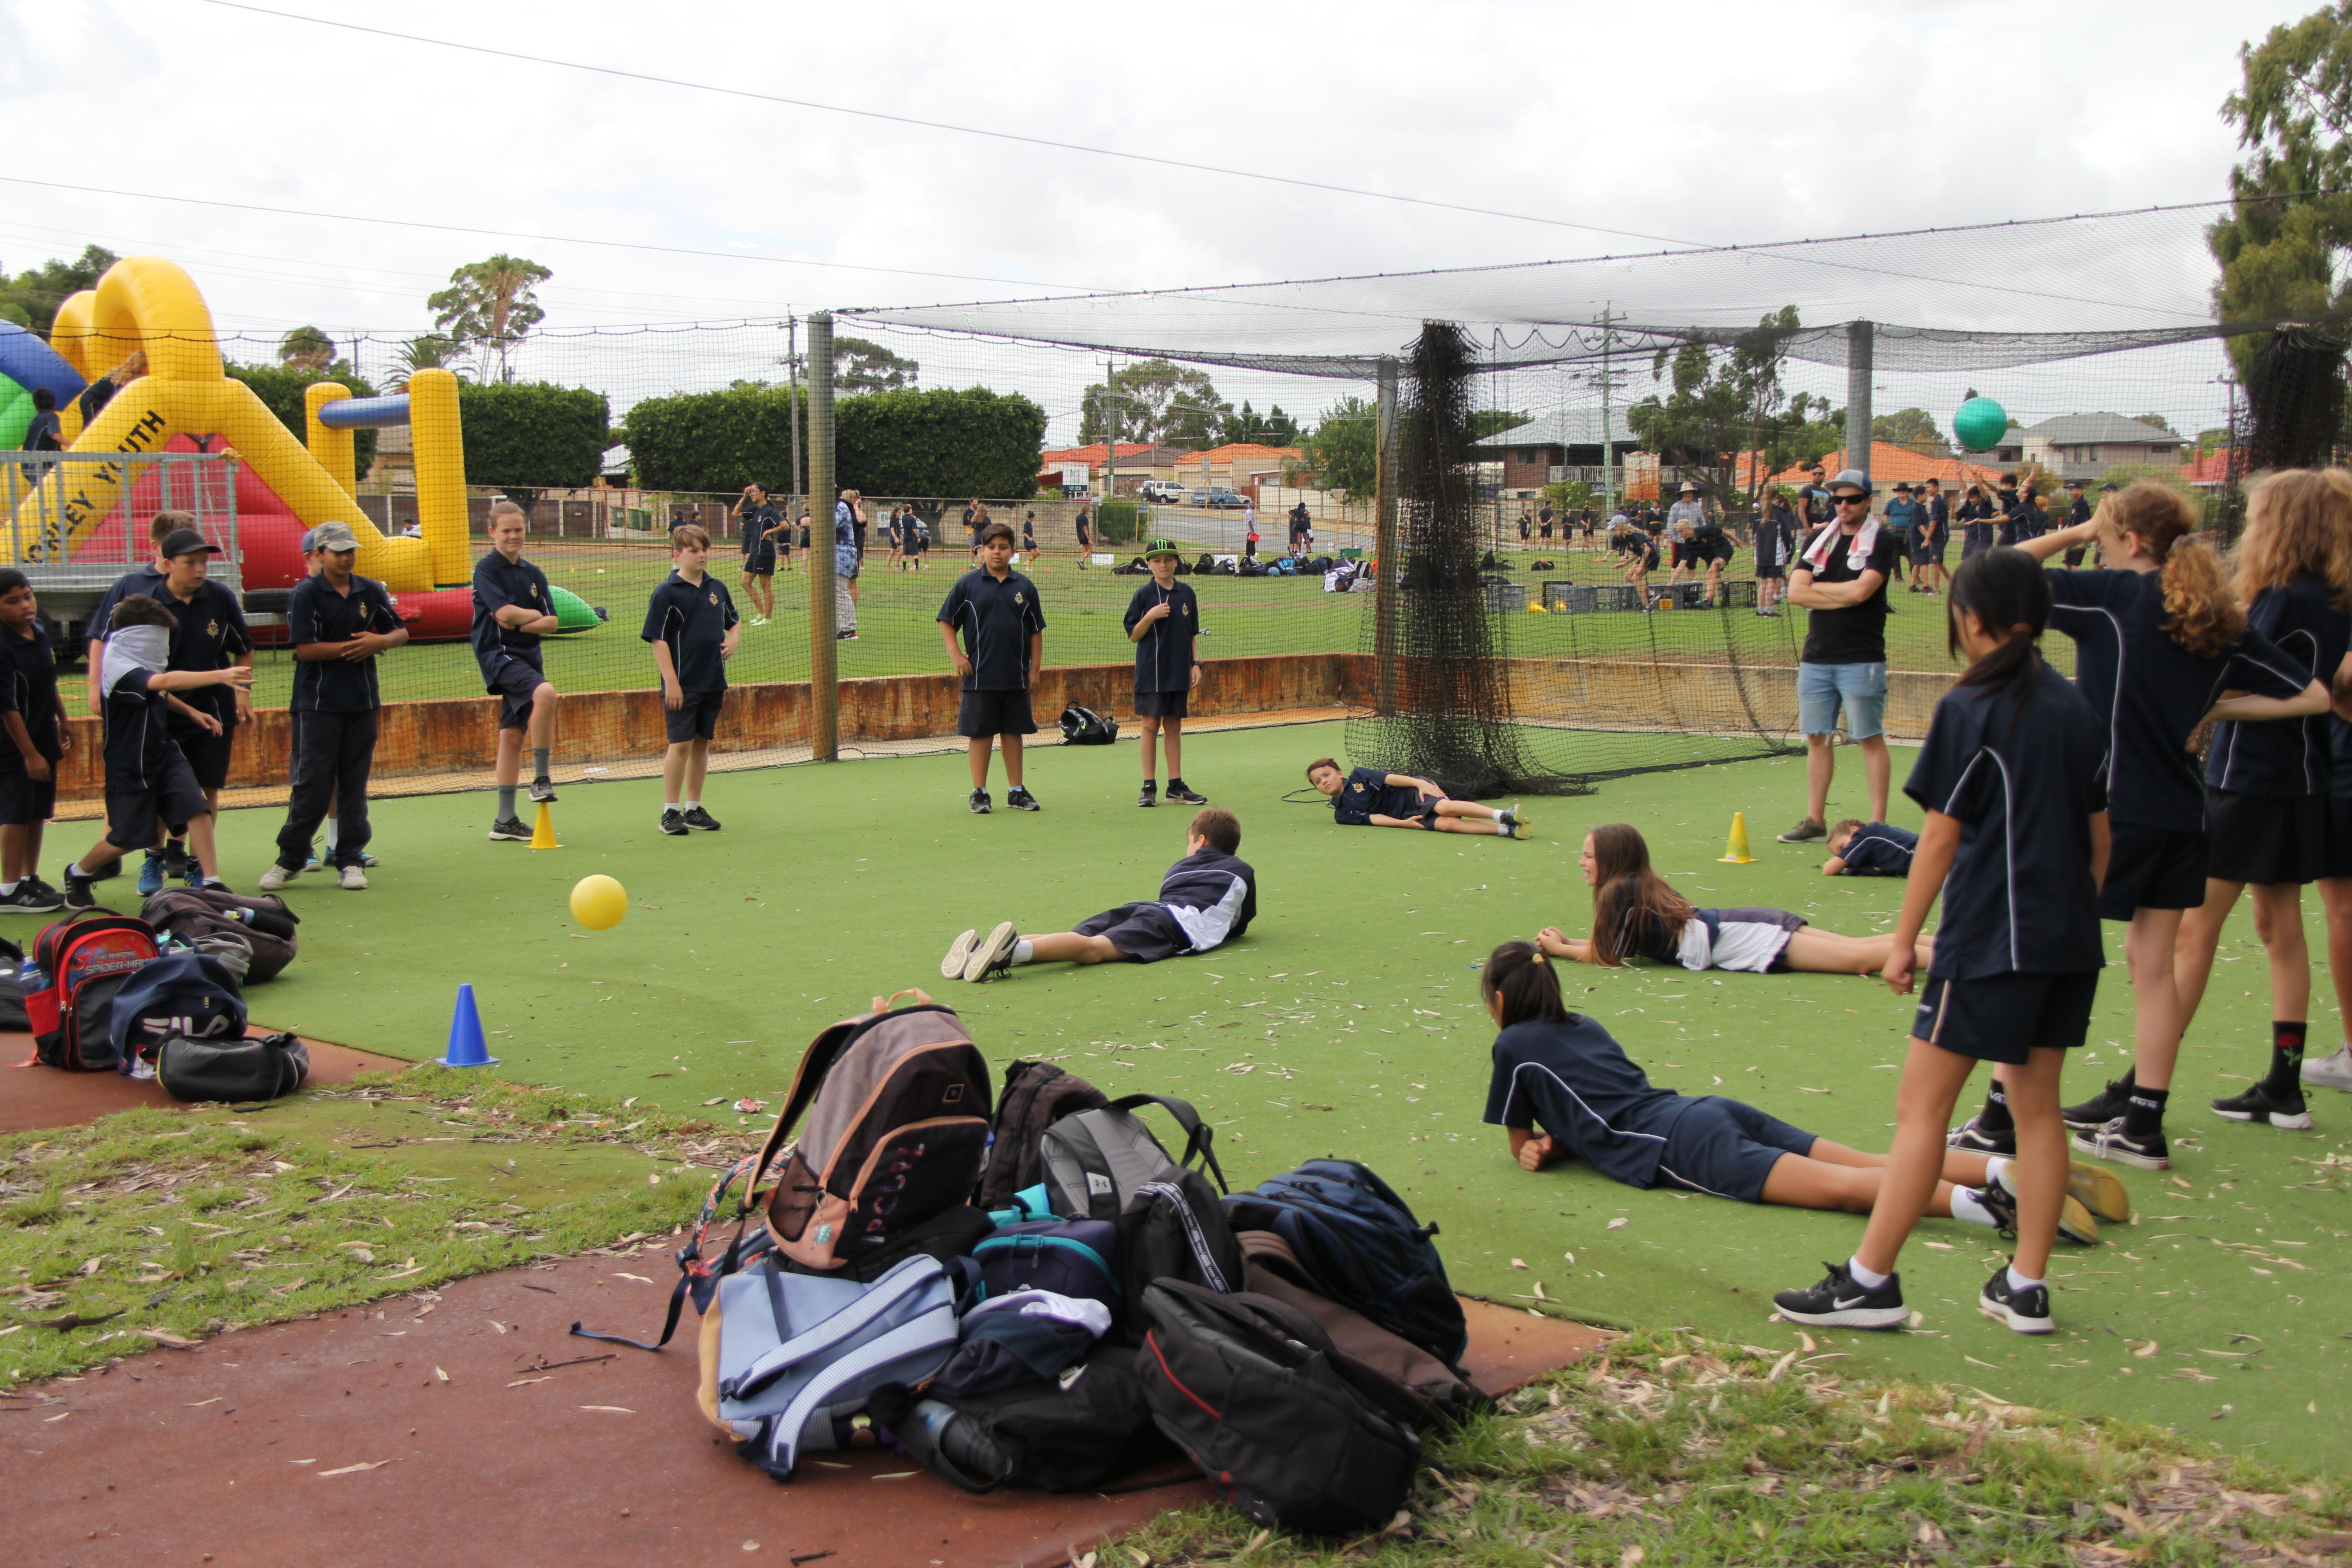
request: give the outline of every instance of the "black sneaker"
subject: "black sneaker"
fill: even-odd
[[[529,798],[534,803],[552,803],[558,799],[551,779],[542,776],[532,780],[528,787]]]
[[[2123,1116],[2126,1112],[2135,1076],[2128,1072],[2123,1077],[2108,1081],[2096,1095],[2079,1104],[2063,1108],[2061,1116],[2069,1128],[2079,1132],[2094,1132]]]
[[[2058,1233],[2064,1240],[2084,1246],[2095,1245],[2099,1239],[2095,1219],[2084,1205],[2070,1193],[2063,1201]],[[2017,1233],[2016,1197],[1997,1183],[1988,1183],[1980,1189],[1968,1189],[1995,1217],[1997,1232],[2005,1238],[2014,1239]]]
[[[1158,804],[1157,786],[1154,781],[1147,780],[1142,783],[1137,804],[1139,808],[1155,808]],[[1171,800],[1174,794],[1171,788]]]
[[[1825,838],[1827,835],[1826,827],[1822,822],[1810,816],[1800,821],[1794,827],[1779,835],[1779,841],[1786,843],[1801,843]]]
[[[2098,1160],[2111,1161],[2147,1170],[2166,1170],[2169,1165],[2168,1141],[2160,1128],[2147,1139],[2137,1139],[2126,1135],[2124,1117],[2119,1116],[2095,1130],[2075,1131],[2071,1138],[2072,1147]]]
[[[1847,1263],[1826,1264],[1827,1275],[1818,1285],[1803,1290],[1784,1291],[1774,1295],[1774,1304],[1785,1320],[1817,1326],[1839,1326],[1885,1331],[1899,1329],[1907,1322],[1909,1314],[1899,1289],[1899,1275],[1893,1275],[1876,1289],[1866,1289],[1853,1282]]]
[[[489,840],[529,843],[532,837],[532,828],[517,817],[509,816],[496,820],[488,833]]]
[[[56,911],[61,905],[61,898],[53,891],[45,893],[37,879],[26,879],[20,881],[15,890],[0,898],[0,912],[39,914]]]
[[[1194,791],[1181,779],[1171,779],[1164,796],[1169,802],[1191,805],[1207,805],[1207,797]]]
[[[1034,797],[1024,786],[1013,786],[1008,790],[1007,804],[1010,808],[1024,811],[1035,812],[1040,810],[1041,806]]]
[[[2211,1110],[2223,1118],[2238,1121],[2263,1123],[2283,1130],[2308,1130],[2314,1125],[2299,1085],[2282,1092],[2272,1089],[2267,1084],[2258,1083],[2242,1094],[2210,1100]]]
[[[1983,1128],[1981,1116],[1972,1116],[1966,1123],[1948,1132],[1947,1146],[1963,1152],[2013,1158],[2017,1152],[2014,1125],[2005,1131],[1995,1132]]]
[[[2020,1333],[2044,1334],[2053,1331],[2047,1283],[2021,1290],[2013,1290],[2009,1280],[2009,1267],[2005,1264],[1997,1269],[1981,1292],[1978,1308],[1985,1315]]]
[[[698,805],[683,814],[685,823],[688,828],[710,831],[719,831],[722,825],[703,807]]]
[[[962,976],[967,982],[981,983],[996,978],[1009,972],[1019,939],[1012,921],[1003,921],[997,924],[970,948]]]
[[[983,788],[975,788],[971,793],[969,799],[969,809],[975,815],[986,815],[991,813],[992,808],[989,792]]]
[[[666,808],[661,815],[659,825],[661,832],[669,836],[687,836],[690,831],[681,812],[675,808]]]
[[[96,907],[92,878],[83,873],[77,868],[69,867],[65,873],[62,903],[67,910],[86,910]]]

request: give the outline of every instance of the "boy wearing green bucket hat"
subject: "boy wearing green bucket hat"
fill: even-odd
[[[1163,742],[1169,774],[1167,799],[1172,803],[1205,804],[1206,798],[1192,790],[1182,779],[1181,726],[1187,714],[1190,692],[1200,681],[1202,669],[1193,651],[1199,629],[1198,604],[1192,589],[1176,579],[1180,552],[1170,540],[1153,540],[1144,551],[1152,579],[1136,591],[1122,620],[1136,653],[1134,705],[1140,734],[1143,781],[1138,805],[1150,808],[1157,805],[1155,736]]]

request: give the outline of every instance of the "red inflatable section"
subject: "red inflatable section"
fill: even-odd
[[[247,592],[288,589],[308,574],[299,543],[307,526],[248,465],[236,468],[237,537],[242,556],[243,585]],[[206,494],[193,495],[186,477],[175,474],[168,487],[160,471],[149,468],[135,478],[127,491],[123,507],[87,534],[76,555],[108,560],[145,559],[148,552],[143,538],[133,550],[125,550],[126,519],[150,519],[158,510],[178,508],[215,513],[226,510],[227,499],[217,473],[205,475]],[[470,634],[472,608],[469,585],[393,595],[414,641],[461,640]],[[283,626],[263,625],[253,627],[256,642],[268,646],[283,643]],[[196,453],[211,446],[180,434],[165,445],[168,451]]]

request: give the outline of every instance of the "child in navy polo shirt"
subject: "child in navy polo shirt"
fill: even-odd
[[[1895,1272],[1900,1248],[1929,1202],[1943,1163],[1949,1114],[1979,1063],[2001,1063],[2016,1131],[2016,1254],[1982,1289],[1979,1310],[2020,1333],[2049,1333],[2053,1327],[2046,1268],[2068,1188],[2067,1133],[2058,1095],[2065,1053],[2084,1041],[2104,961],[2097,900],[2110,850],[2105,794],[2107,731],[2074,686],[2044,666],[2036,644],[2052,614],[2053,592],[2038,563],[2020,549],[1998,546],[1964,562],[1946,599],[1953,642],[1972,662],[1939,703],[1906,790],[1928,814],[1884,976],[1898,995],[1912,991],[1920,929],[1940,894],[1943,906],[1927,985],[1912,1023],[1889,1163],[1861,1247],[1814,1287],[1775,1296],[1781,1316],[1801,1323],[1894,1330],[1909,1319]]]
[[[1918,841],[1917,834],[1883,822],[1865,823],[1858,819],[1844,819],[1832,826],[1826,841],[1831,856],[1822,868],[1824,875],[1908,877]]]
[[[58,686],[56,662],[33,590],[24,572],[0,568],[0,728],[5,728],[9,744],[0,748],[0,912],[45,913],[58,909],[62,895],[38,878],[37,868],[46,821],[55,813],[55,768],[71,742]]]
[[[652,646],[660,678],[668,744],[664,762],[665,804],[659,825],[666,836],[685,836],[694,827],[716,832],[722,825],[702,806],[700,796],[707,771],[709,749],[727,692],[725,664],[738,648],[741,624],[726,588],[705,573],[710,546],[708,531],[694,524],[672,529],[673,573],[652,595],[641,637]]]
[[[540,638],[559,629],[544,571],[520,555],[527,530],[521,507],[503,499],[491,504],[487,522],[493,549],[477,563],[473,573],[471,643],[488,693],[499,698],[495,773],[498,801],[489,839],[529,843],[532,832],[515,814],[523,744],[531,746],[534,769],[529,797],[536,804],[556,800],[550,771],[552,736],[558,710],[558,692],[544,672]]]
[[[1336,823],[1345,826],[1374,826],[1524,838],[1531,837],[1531,826],[1517,806],[1499,808],[1449,798],[1441,787],[1427,780],[1360,766],[1343,775],[1335,759],[1326,757],[1308,763],[1306,772],[1309,784],[1332,800]]]
[[[1534,944],[1518,940],[1497,946],[1482,968],[1481,993],[1497,1027],[1485,1121],[1506,1129],[1513,1159],[1530,1173],[1574,1157],[1612,1179],[1638,1189],[1677,1188],[1748,1203],[1869,1214],[1877,1198],[1889,1156],[1855,1150],[1816,1136],[1735,1099],[1655,1088],[1599,1021],[1569,1011],[1553,964]],[[1954,1151],[1946,1153],[1927,1213],[1998,1229],[2015,1224],[2007,1158]],[[2064,1207],[2068,1239],[2095,1243],[2097,1226],[2087,1206],[2070,1194]],[[2128,1212],[2128,1198],[2111,1172],[2084,1163],[2079,1175]]]
[[[103,730],[107,830],[88,853],[65,870],[64,906],[76,910],[94,908],[93,874],[131,849],[155,847],[164,831],[186,834],[209,885],[217,879],[211,808],[169,729],[168,693],[213,686],[250,689],[251,668],[236,665],[206,670],[167,670],[171,635],[176,621],[172,612],[147,595],[131,595],[119,601],[111,615],[100,684],[106,704]]]
[[[1009,787],[1006,804],[1015,810],[1036,811],[1041,807],[1024,784],[1024,737],[1037,731],[1029,698],[1042,664],[1042,631],[1045,624],[1034,581],[1010,568],[1013,537],[1010,526],[989,521],[978,529],[979,567],[959,576],[937,616],[941,639],[963,684],[957,733],[967,739],[971,789],[968,805],[972,814],[989,814],[992,808],[987,784],[992,738],[1002,746]]]
[[[1194,640],[1200,631],[1198,600],[1192,589],[1176,579],[1179,552],[1171,542],[1154,540],[1145,551],[1152,577],[1133,596],[1122,620],[1136,652],[1134,700],[1140,738],[1143,778],[1138,806],[1150,808],[1157,805],[1155,739],[1163,743],[1170,778],[1166,798],[1172,803],[1205,805],[1205,799],[1184,784],[1181,762],[1181,725],[1188,715],[1189,693],[1202,679],[1202,668],[1194,653]]]
[[[1187,855],[1165,873],[1157,900],[1125,904],[1088,918],[1073,930],[1022,940],[1011,921],[999,922],[982,938],[975,929],[963,931],[953,941],[940,967],[943,977],[980,982],[998,977],[1018,963],[1066,961],[1085,966],[1108,962],[1151,963],[1176,956],[1206,952],[1245,932],[1255,914],[1254,869],[1236,857],[1241,836],[1237,816],[1224,808],[1210,807],[1196,814],[1188,828]]]

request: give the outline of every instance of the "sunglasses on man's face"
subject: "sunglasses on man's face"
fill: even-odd
[[[1870,499],[1867,495],[1849,494],[1842,494],[1833,498],[1836,503],[1842,505],[1867,505]]]

